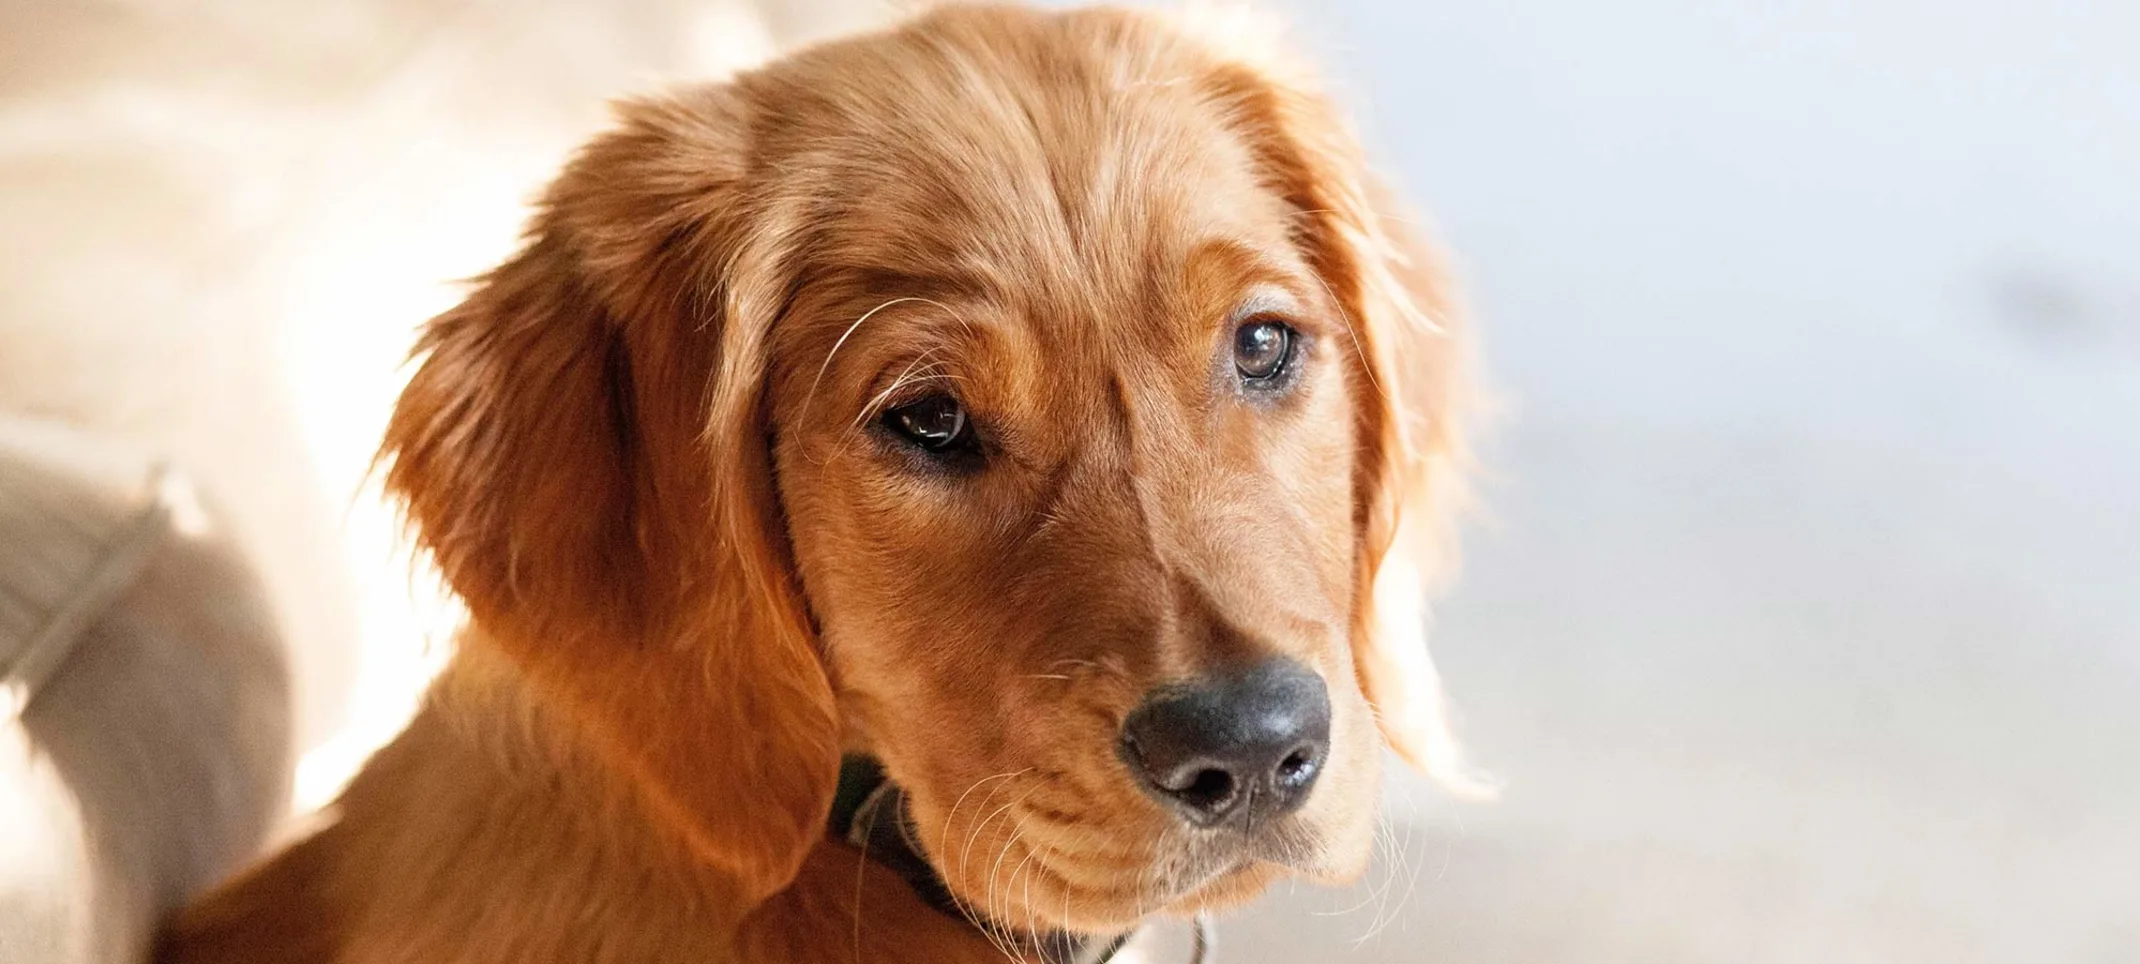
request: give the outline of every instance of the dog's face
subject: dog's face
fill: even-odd
[[[1435,478],[1454,453],[1451,335],[1430,268],[1378,218],[1346,139],[1318,100],[1153,23],[1122,14],[950,10],[893,33],[817,49],[723,87],[629,108],[625,130],[593,145],[553,191],[535,243],[464,306],[436,322],[389,439],[397,487],[483,631],[578,706],[715,862],[774,889],[822,818],[836,746],[876,754],[906,792],[918,841],[956,896],[991,919],[1084,930],[1238,902],[1286,873],[1343,880],[1368,859],[1383,734],[1429,766],[1451,764],[1417,630],[1400,551],[1438,509]],[[557,637],[638,637],[621,651],[559,646]],[[746,772],[706,774],[722,751]]]
[[[1295,242],[1293,212],[1260,178],[1251,152],[1189,85],[1062,84],[993,64],[982,91],[908,89],[904,123],[871,131],[869,156],[834,161],[842,194],[822,209],[818,248],[776,337],[772,392],[779,496],[852,745],[878,755],[907,792],[922,843],[956,893],[991,917],[1104,927],[1165,906],[1189,908],[1251,892],[1285,868],[1341,876],[1365,861],[1376,797],[1379,746],[1351,659],[1362,538],[1355,509],[1359,367],[1345,318]]]

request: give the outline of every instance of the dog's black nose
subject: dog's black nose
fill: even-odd
[[[1119,751],[1148,793],[1200,827],[1236,823],[1250,826],[1289,813],[1304,803],[1321,771],[1329,749],[1330,703],[1320,676],[1293,660],[1271,659],[1242,671],[1213,675],[1157,690],[1125,720]]]

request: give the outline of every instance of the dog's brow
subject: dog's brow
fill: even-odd
[[[1273,314],[1298,315],[1301,310],[1298,300],[1283,287],[1272,283],[1262,282],[1250,287],[1226,320],[1231,324],[1238,324],[1258,315]]]
[[[919,296],[940,299],[987,299],[996,288],[991,279],[981,272],[957,265],[935,266],[928,271],[869,264],[838,266],[828,269],[827,274],[850,286],[880,298]]]
[[[1293,278],[1284,259],[1275,257],[1266,248],[1250,240],[1228,236],[1217,236],[1198,241],[1189,250],[1187,261],[1192,264],[1217,264],[1253,282],[1284,288]]]

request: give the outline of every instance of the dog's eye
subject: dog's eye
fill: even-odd
[[[1235,333],[1234,358],[1236,367],[1242,378],[1252,384],[1273,382],[1285,374],[1293,355],[1296,336],[1293,329],[1281,322],[1269,319],[1257,319],[1242,325]]]
[[[935,394],[887,410],[882,418],[885,427],[903,440],[929,453],[944,454],[968,451],[974,447],[973,433],[965,410],[958,400],[948,395]]]

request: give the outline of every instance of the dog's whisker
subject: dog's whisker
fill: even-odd
[[[1377,395],[1386,404],[1393,403],[1390,394],[1384,387],[1376,373],[1377,367],[1369,356],[1359,338],[1357,325],[1327,281],[1319,276],[1314,276],[1317,284],[1323,288],[1330,299],[1331,303],[1345,323],[1345,330],[1360,363]]]
[[[1410,871],[1405,890],[1400,896],[1390,918],[1392,923],[1400,919],[1417,891],[1421,873],[1425,865],[1424,854],[1415,852],[1415,844],[1421,843],[1426,832],[1418,818],[1418,801],[1411,799],[1407,801],[1411,817],[1404,823],[1404,836],[1405,848],[1410,858]]]
[[[1366,929],[1355,941],[1356,946],[1370,939],[1380,930],[1389,907],[1389,899],[1404,861],[1400,845],[1387,819],[1378,819],[1377,826],[1378,849],[1384,857],[1381,880],[1371,891],[1374,908]]]
[[[1354,914],[1375,902],[1376,887],[1369,886],[1365,895],[1356,903],[1340,910],[1318,911],[1314,912],[1314,916],[1339,917]],[[1378,856],[1385,853],[1387,845],[1384,824],[1378,819],[1371,837],[1371,841],[1374,852]]]
[[[977,842],[979,835],[994,818],[1006,811],[1015,804],[1015,800],[1003,805],[969,826],[969,833],[960,851],[959,874],[962,878],[966,876],[967,865],[973,845]],[[979,806],[984,808],[1007,783],[992,788]]]
[[[1006,840],[991,871],[984,900],[988,912],[985,916],[991,930],[1009,915],[998,909],[998,902],[995,896],[998,875],[1002,862],[1021,839],[1021,834],[1015,829],[1010,838]],[[1010,898],[1011,888],[1017,877],[1017,868],[1013,869],[1011,876],[1003,881],[1003,903],[1006,910]],[[1003,934],[1002,943],[1006,948],[1006,953],[1011,953],[1011,937]],[[1013,954],[1014,959],[1023,960],[1023,954]],[[1020,867],[1025,865],[1021,860]]]
[[[1073,887],[1048,865],[1048,857],[1053,856],[1056,852],[1052,846],[1038,849],[1032,849],[1030,857],[1034,865],[1033,870],[1028,874],[1026,900],[1028,915],[1028,930],[1037,933],[1039,929],[1037,919],[1038,907],[1031,895],[1031,884],[1033,877],[1046,873],[1064,893],[1065,901],[1065,912],[1062,919],[1066,927],[1069,920],[1069,900]]]
[[[866,311],[845,329],[825,356],[803,400],[802,418],[805,422],[817,391],[834,357],[852,335],[865,323],[883,309],[904,303],[929,301],[929,299],[913,296],[903,296],[887,300]]]
[[[993,922],[1000,922],[1009,916],[1006,912],[1009,908],[1012,892],[1012,886],[1016,880],[1017,866],[1022,866],[1024,861],[1015,866],[1009,878],[1002,878],[1000,867],[1009,855],[1019,844],[1021,836],[1015,828],[999,850],[998,856],[991,867],[985,893],[984,906],[988,909],[987,918]],[[999,882],[1002,886],[1002,897],[996,896]]]
[[[978,823],[963,848],[959,866],[959,874],[962,879],[967,876],[967,859],[982,830],[998,816],[1019,805],[1042,785],[1037,782],[1016,799],[1007,802]],[[991,870],[989,878],[984,882],[983,911],[991,910],[995,874],[999,870],[1002,857],[1000,853],[995,865]],[[970,906],[960,901],[961,909],[970,912]],[[982,913],[981,919],[990,919],[989,913]],[[992,799],[996,790],[992,789],[988,799]],[[1005,849],[1006,854],[1011,843],[1006,842]]]
[[[940,850],[942,844],[948,841],[951,823],[959,809],[974,790],[984,784],[999,780],[1011,780],[1030,772],[1035,768],[1030,766],[1020,770],[1003,773],[981,778],[968,787],[957,799],[946,815],[943,828],[938,839]]]
[[[1022,836],[1027,821],[1031,820],[1032,814],[1028,813],[1017,822],[1006,839],[988,873],[984,895],[984,905],[990,912],[990,916],[993,920],[995,909],[994,894],[1002,863]],[[1017,800],[1006,804],[1006,808],[1022,803],[1039,787],[1038,782]],[[1006,885],[1006,899],[1008,896]]]
[[[1374,927],[1362,938],[1363,942],[1377,936],[1398,920],[1416,887],[1422,862],[1412,859],[1412,845],[1418,836],[1415,824],[1407,823],[1401,838],[1393,827],[1392,838],[1396,840],[1399,854],[1396,863],[1398,870],[1393,870],[1391,888],[1395,895],[1394,902],[1387,902]],[[1404,888],[1400,892],[1395,889],[1396,879],[1401,875],[1404,881]]]
[[[834,452],[845,452],[852,438],[863,429],[871,413],[879,411],[885,400],[909,386],[936,381],[944,381],[962,385],[963,379],[946,372],[936,372],[926,368],[917,374],[911,367],[897,378],[892,385],[882,391],[859,410],[855,418],[842,432],[839,443],[832,448]],[[814,463],[822,467],[823,463]]]
[[[1386,864],[1382,883],[1376,893],[1376,908],[1366,933],[1360,940],[1369,940],[1385,926],[1391,906],[1391,896],[1395,894],[1398,880],[1405,874],[1409,864],[1407,841],[1399,837],[1393,822],[1385,817],[1378,819],[1378,826],[1385,842]]]
[[[856,964],[862,964],[861,937],[862,907],[868,863],[869,846],[882,807],[871,807],[858,850],[853,907],[852,939]]]
[[[1020,874],[1028,869],[1032,864],[1033,856],[1038,852],[1029,846],[1026,855],[1013,869],[1006,883],[1006,903],[1009,894],[1016,886]],[[1037,933],[1031,906],[1031,876],[1027,875],[1022,901],[1026,909],[1027,924],[1025,929],[1027,933]]]
[[[1399,838],[1395,822],[1385,817],[1378,820],[1376,827],[1378,847],[1386,856],[1382,885],[1373,890],[1372,895],[1376,908],[1367,930],[1354,941],[1356,946],[1363,944],[1377,936],[1396,919],[1417,880],[1418,865],[1410,859],[1410,846],[1413,836],[1409,824],[1405,836]],[[1392,894],[1397,894],[1396,885],[1403,878],[1408,886],[1393,906],[1390,899]]]
[[[932,354],[925,353],[906,369],[887,387],[871,398],[858,412],[847,428],[850,433],[861,426],[872,412],[876,411],[889,399],[909,386],[938,381],[960,384],[964,381],[954,374],[936,370]]]
[[[1425,865],[1425,860],[1413,860],[1406,887],[1383,926],[1386,930],[1390,924],[1402,919],[1404,913],[1417,891],[1421,872]],[[1417,819],[1417,801],[1412,804],[1413,819],[1406,823],[1406,849],[1410,850],[1412,843],[1424,832]],[[1452,851],[1445,849],[1443,865],[1437,872],[1437,879],[1446,872],[1448,858]]]
[[[947,375],[941,376],[927,374],[933,364],[934,350],[924,352],[909,362],[889,387],[881,391],[864,405],[841,433],[839,444],[833,447],[833,452],[844,451],[848,442],[862,427],[871,412],[875,411],[888,399],[907,385],[940,377],[951,378]],[[917,368],[923,373],[925,377],[916,379]]]
[[[1062,919],[1066,922],[1073,919],[1072,912],[1072,899],[1074,895],[1074,889],[1068,886],[1063,887],[1064,907]],[[1140,919],[1145,915],[1139,914]]]
[[[986,824],[995,815],[991,814],[970,825],[967,837],[959,852],[957,876],[963,883],[967,875],[966,871],[972,848]],[[985,808],[1002,788],[1009,785],[1009,781],[992,786],[977,808]],[[962,912],[971,915],[973,910],[969,902],[959,897],[956,891],[951,890],[952,898]],[[945,844],[948,843],[949,819],[947,819]],[[948,847],[944,852],[947,859],[950,853]]]

